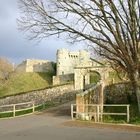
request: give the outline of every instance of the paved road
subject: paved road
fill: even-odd
[[[16,118],[8,120],[0,120],[0,140],[140,140],[140,133],[136,132],[114,131],[116,130],[104,129],[91,128],[81,127],[83,128],[76,127],[72,127],[64,126],[63,123],[70,120],[70,118],[71,117],[62,115],[62,112],[66,112],[66,110],[60,111],[56,111],[56,109],[52,110],[48,113],[46,112],[41,114],[28,116],[24,117]]]

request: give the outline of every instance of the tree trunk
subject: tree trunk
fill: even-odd
[[[140,84],[139,80],[140,82],[139,73],[137,72],[133,73],[132,74],[130,80],[131,78],[131,80],[133,91],[137,98],[137,101],[139,114],[140,116]]]
[[[140,88],[138,84],[136,87],[136,93],[135,91],[136,94],[138,106],[139,116],[140,114]]]

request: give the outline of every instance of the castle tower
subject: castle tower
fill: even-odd
[[[81,65],[85,65],[83,66],[87,65],[90,59],[90,55],[88,51],[84,50],[80,50],[79,53],[79,64]]]
[[[59,49],[61,50],[57,50],[57,75],[62,75],[66,74],[68,69],[67,66],[69,64],[69,60],[68,57],[69,57],[68,53],[69,53],[68,49]]]
[[[87,65],[88,61],[89,63],[90,57],[89,53],[85,50],[78,51],[74,52],[71,52],[67,49],[61,49],[57,51],[57,76],[60,75],[73,74],[74,72],[74,68],[79,65],[84,64],[82,65]]]

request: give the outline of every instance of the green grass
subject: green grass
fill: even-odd
[[[122,82],[122,79],[120,79],[116,71],[113,71],[109,72],[109,79],[108,79],[110,83],[116,82],[114,83]],[[121,72],[120,75],[122,78],[123,76],[124,78],[125,74]]]
[[[91,85],[93,83],[97,84],[96,83],[100,81],[100,77],[101,78],[99,74],[95,72],[91,72],[90,75],[90,81]]]
[[[110,123],[108,122],[113,123],[126,123],[127,121],[127,116],[125,115],[118,115],[120,116],[116,115],[104,115],[103,118],[103,122],[107,122]],[[117,107],[119,106],[106,106],[108,107],[104,107],[104,112],[107,113],[126,113],[127,110],[126,107],[122,106]]]
[[[13,116],[13,112],[8,112],[6,113],[0,113],[0,118],[5,118],[12,117]]]
[[[48,86],[52,85],[52,79],[53,73],[20,73],[12,75],[12,77],[2,85],[0,87],[0,97],[6,96],[8,95],[12,95],[17,93],[30,91],[39,89],[44,88]]]
[[[133,124],[135,124],[140,125],[140,117],[139,117],[137,104],[130,104],[130,122],[128,123]],[[106,115],[107,116],[103,116],[103,121],[109,123],[126,123],[127,117],[125,116]],[[126,107],[105,107],[104,110],[104,112],[115,113],[121,113],[126,112]]]
[[[33,109],[27,109],[29,110],[17,111],[15,114],[15,116],[19,116],[29,114],[33,112]]]
[[[131,104],[130,109],[130,123],[133,124],[139,124],[140,126],[140,117],[138,111],[138,105],[136,104]]]
[[[41,111],[47,109],[51,107],[54,107],[56,105],[52,102],[47,101],[45,104],[40,105],[34,109],[36,110],[34,111]]]
[[[95,83],[95,84],[100,81],[101,78],[99,73],[95,71],[94,73],[94,71],[90,73],[90,83]],[[113,72],[109,72],[109,76],[108,79],[110,83],[112,83],[114,79],[114,82],[121,82],[121,79],[120,79],[115,71],[111,71]],[[121,75],[122,75],[122,74],[121,73]]]

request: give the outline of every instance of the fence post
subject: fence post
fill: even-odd
[[[16,114],[14,113],[16,113],[15,104],[13,106],[13,116],[14,118]]]
[[[71,104],[71,117],[73,121],[73,104]]]
[[[32,105],[33,111],[34,114],[35,110],[35,106],[34,102],[32,103],[33,107]]]
[[[43,103],[43,110],[45,110],[45,100]]]
[[[100,110],[98,111],[100,111],[99,115],[100,115],[101,122],[103,122],[103,104],[100,104]]]
[[[99,105],[97,105],[97,122],[99,122]]]
[[[129,111],[129,105],[127,105],[127,123],[128,123],[130,118]]]

